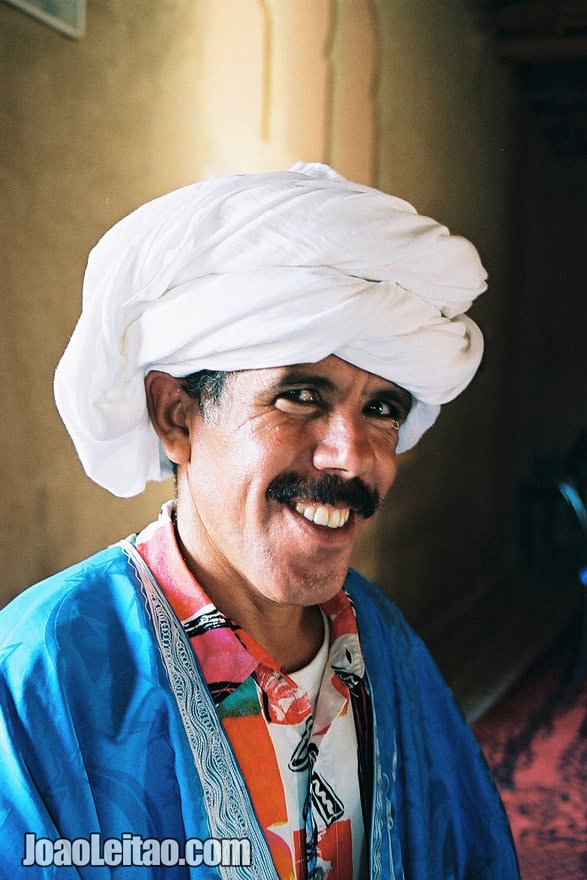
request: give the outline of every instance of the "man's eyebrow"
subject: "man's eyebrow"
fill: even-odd
[[[322,375],[305,370],[298,370],[294,368],[283,373],[274,384],[274,388],[279,388],[292,385],[309,385],[324,390],[334,390],[336,386],[331,380]]]

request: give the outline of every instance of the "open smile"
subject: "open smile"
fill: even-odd
[[[370,518],[379,507],[381,499],[377,491],[368,487],[362,480],[356,477],[346,480],[335,474],[323,474],[315,478],[308,478],[291,471],[279,475],[272,480],[266,492],[267,498],[284,504],[314,524],[333,529],[341,528],[346,525],[352,512],[363,518]]]

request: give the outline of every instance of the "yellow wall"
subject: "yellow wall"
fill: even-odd
[[[132,0],[88,0],[86,37],[72,42],[8,6],[0,5],[2,239],[0,245],[3,304],[0,394],[4,428],[1,461],[3,597],[144,525],[171,491],[170,485],[153,487],[141,498],[121,502],[86,480],[52,403],[52,373],[79,312],[81,277],[89,248],[112,223],[148,198],[210,174],[287,167],[298,159],[330,162],[348,176],[392,191],[476,242],[492,275],[492,291],[474,312],[489,331],[488,353],[482,376],[407,460],[379,523],[372,528],[356,554],[359,567],[378,578],[415,620],[426,620],[468,587],[505,543],[499,499],[509,492],[502,464],[504,438],[497,425],[503,403],[508,357],[507,310],[509,179],[513,160],[510,88],[463,0],[372,0]]]

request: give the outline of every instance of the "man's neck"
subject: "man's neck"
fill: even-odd
[[[198,559],[190,552],[182,541],[176,525],[175,531],[177,543],[185,563],[210,600],[219,611],[239,626],[268,654],[275,660],[280,670],[288,674],[304,667],[316,656],[322,644],[324,636],[324,625],[319,606],[282,605],[271,601],[258,594],[253,599],[251,593],[243,590],[229,589],[222,579],[215,578],[202,568]]]
[[[282,608],[279,614],[273,614],[266,619],[259,615],[250,618],[247,626],[239,620],[235,621],[274,659],[282,672],[292,673],[306,666],[312,661],[319,651],[324,639],[324,621],[318,605],[300,609]],[[294,625],[294,617],[299,617],[299,622]]]

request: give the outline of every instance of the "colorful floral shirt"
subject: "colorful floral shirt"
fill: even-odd
[[[207,597],[183,561],[175,536],[173,503],[166,504],[158,521],[147,527],[137,538],[137,548],[157,579],[187,633],[237,759],[254,808],[269,845],[277,873],[284,880],[356,880],[364,875],[366,862],[366,829],[369,819],[364,792],[370,792],[369,714],[364,683],[364,666],[353,609],[343,591],[322,606],[328,639],[315,659],[304,669],[289,675],[243,630],[220,613]]]

